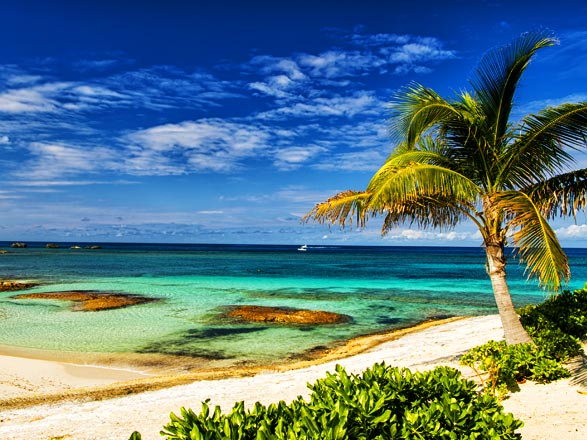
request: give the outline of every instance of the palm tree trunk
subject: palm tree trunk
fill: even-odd
[[[509,290],[506,281],[506,270],[505,272],[506,261],[503,243],[486,244],[487,266],[487,272],[490,278],[492,285],[495,299],[503,327],[506,344],[534,343],[523,327],[514,308]]]

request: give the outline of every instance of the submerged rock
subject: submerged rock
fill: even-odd
[[[37,284],[29,282],[24,282],[9,280],[0,280],[0,292],[5,291],[17,291],[32,288],[37,286]]]
[[[249,322],[257,322],[281,324],[309,325],[346,323],[353,320],[350,316],[327,311],[299,309],[284,307],[271,307],[246,305],[244,306],[238,306],[228,312],[226,316]]]
[[[154,298],[122,293],[115,293],[95,291],[66,291],[64,292],[50,292],[22,294],[12,297],[16,299],[43,299],[73,301],[75,304],[70,308],[74,311],[99,311],[120,308],[159,300]]]

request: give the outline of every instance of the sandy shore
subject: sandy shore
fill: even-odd
[[[159,431],[169,420],[169,412],[178,412],[181,406],[192,407],[197,411],[202,401],[211,398],[211,403],[229,411],[235,401],[243,400],[249,404],[259,401],[266,404],[280,400],[291,401],[299,395],[306,396],[310,393],[306,385],[324,376],[326,371],[333,371],[338,362],[350,372],[358,373],[377,362],[423,370],[439,364],[457,367],[459,355],[470,348],[492,339],[503,339],[498,316],[485,316],[455,321],[413,332],[407,331],[400,337],[377,337],[350,351],[365,351],[339,359],[292,370],[278,369],[250,372],[251,376],[199,381],[170,387],[173,381],[164,383],[165,388],[102,400],[94,400],[99,394],[72,393],[79,398],[15,409],[3,408],[0,412],[0,439],[11,439],[127,439],[134,430],[139,430],[145,439],[160,439]],[[526,423],[521,432],[525,440],[558,438],[568,440],[587,439],[587,395],[583,394],[583,388],[568,379],[547,385],[523,384],[520,391],[503,402],[505,409]],[[139,372],[84,366],[77,366],[8,356],[1,358],[0,391],[20,395],[31,393],[41,396],[45,393],[64,392],[80,387],[113,387],[120,381],[150,382],[158,378],[141,379]],[[35,391],[22,390],[25,386],[38,387]],[[463,368],[465,375],[472,378],[472,373]]]

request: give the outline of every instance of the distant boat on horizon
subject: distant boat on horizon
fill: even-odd
[[[303,245],[296,250],[300,251],[306,251],[308,250],[308,246],[304,244],[305,245]]]

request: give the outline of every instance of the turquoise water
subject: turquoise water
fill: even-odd
[[[309,247],[308,252],[298,252],[295,246],[142,245],[109,244],[98,250],[71,249],[65,244],[59,249],[47,249],[29,244],[27,249],[11,249],[9,254],[0,255],[0,278],[36,280],[43,284],[29,292],[45,292],[71,290],[93,290],[128,293],[158,298],[157,302],[99,312],[73,312],[68,302],[44,300],[16,300],[10,292],[0,293],[0,345],[69,352],[142,353],[178,355],[205,360],[222,360],[230,362],[264,362],[287,359],[319,346],[324,346],[356,336],[407,326],[439,317],[496,313],[489,280],[485,272],[483,251],[479,248],[371,247]],[[324,326],[282,326],[238,323],[222,317],[228,306],[261,305],[323,310],[351,315],[352,323]],[[508,279],[516,305],[539,302],[545,297],[535,283],[526,281],[522,270],[513,261],[509,266]],[[581,288],[587,279],[587,250],[571,249],[569,255],[573,272],[570,288]]]

